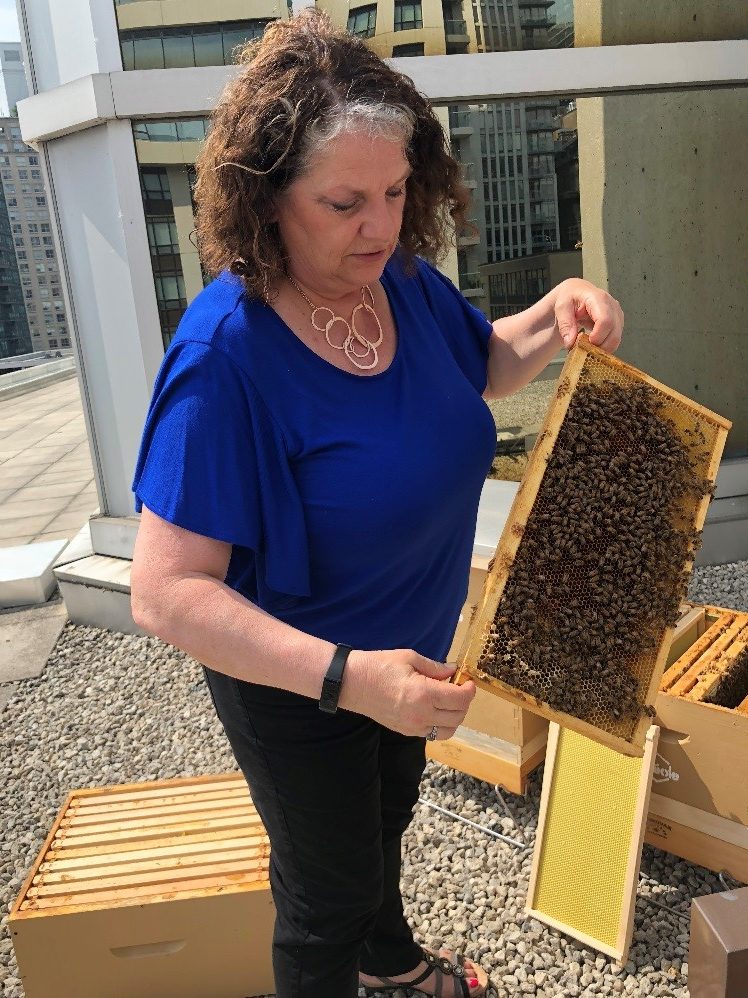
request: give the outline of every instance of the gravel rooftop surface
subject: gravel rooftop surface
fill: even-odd
[[[4,772],[0,794],[0,995],[5,998],[23,997],[7,925],[7,913],[70,789],[221,772],[237,769],[197,664],[186,655],[153,637],[131,636],[67,623],[41,677],[20,683],[1,718],[0,751]],[[691,898],[724,889],[717,875],[648,846],[644,850],[632,948],[624,967],[523,914],[532,850],[520,851],[420,804],[406,836],[403,887],[408,916],[424,944],[460,947],[484,965],[504,998],[520,995],[624,995],[687,996],[689,911]],[[430,762],[422,783],[422,797],[515,838],[523,835],[531,845],[536,829],[542,771],[535,772],[526,798],[504,794],[517,824],[503,810],[492,786]],[[748,562],[695,570],[690,595],[694,600],[748,611]]]

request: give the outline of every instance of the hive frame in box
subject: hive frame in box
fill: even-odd
[[[622,875],[620,879],[620,910],[615,925],[615,942],[606,942],[581,929],[570,921],[550,915],[540,907],[541,884],[545,871],[544,861],[548,849],[545,834],[553,821],[552,808],[563,811],[565,804],[564,787],[556,788],[562,739],[571,739],[585,747],[576,732],[564,730],[553,722],[549,727],[548,745],[538,821],[538,825],[525,910],[528,914],[621,962],[625,962],[632,937],[634,910],[639,871],[659,730],[656,725],[650,725],[646,734],[644,752],[636,772],[632,772],[626,777],[636,781],[636,794],[631,811],[630,833],[627,838]],[[572,898],[568,911],[578,904],[579,891],[585,888],[583,872],[576,862],[572,871],[570,854],[574,835],[561,837],[556,826],[555,847],[562,852],[560,863],[567,875],[564,881]],[[610,813],[604,809],[600,816],[600,837],[605,829],[612,833]],[[598,742],[593,749],[607,758],[614,757],[614,752]],[[601,793],[617,794],[620,788],[609,780],[601,789]],[[589,786],[574,787],[573,805]],[[590,900],[593,907],[603,905],[602,899],[596,896]],[[630,757],[625,760],[629,769],[639,761]],[[592,873],[605,879],[605,871],[595,868]],[[591,870],[594,862],[590,857],[587,861]],[[567,780],[566,792],[568,799],[569,785]],[[608,848],[607,836],[603,849]]]
[[[589,356],[601,362],[610,370],[653,388],[713,427],[715,436],[705,478],[714,483],[730,422],[616,358],[592,346],[586,336],[580,335],[564,364],[555,396],[550,405],[523,479],[512,506],[487,577],[481,601],[477,605],[457,658],[457,669],[451,681],[459,684],[471,679],[480,687],[563,726],[571,728],[624,754],[642,756],[651,718],[645,714],[639,718],[629,739],[622,737],[575,716],[556,709],[545,702],[479,669],[477,664],[485,643],[485,635],[495,617],[529,518],[541,487],[546,466],[554,447],[577,385]],[[655,700],[674,630],[672,626],[664,629],[646,689],[641,686],[642,703],[651,706]],[[699,503],[693,518],[693,529],[702,530],[711,498],[706,494]],[[693,553],[686,567],[689,571],[693,564]]]

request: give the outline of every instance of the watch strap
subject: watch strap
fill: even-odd
[[[329,667],[323,681],[319,705],[320,710],[327,713],[335,713],[337,710],[344,669],[348,657],[353,647],[339,642],[336,647]]]

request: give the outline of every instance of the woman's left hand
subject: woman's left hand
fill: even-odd
[[[614,353],[620,344],[624,323],[624,314],[619,302],[606,292],[587,281],[577,278],[570,278],[557,285],[554,309],[556,326],[565,347],[571,350],[582,327],[588,331],[590,343],[607,352]]]

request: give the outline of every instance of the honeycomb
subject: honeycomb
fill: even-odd
[[[480,679],[500,679],[512,691],[630,742],[643,717],[654,712],[646,700],[666,631],[677,621],[700,531],[715,465],[724,441],[726,422],[646,379],[633,369],[589,347],[575,386],[563,373],[558,394],[572,394],[527,518],[510,523],[507,529],[521,540],[509,565],[498,566],[507,575],[493,615],[488,601],[472,623],[476,630],[468,639]]]

